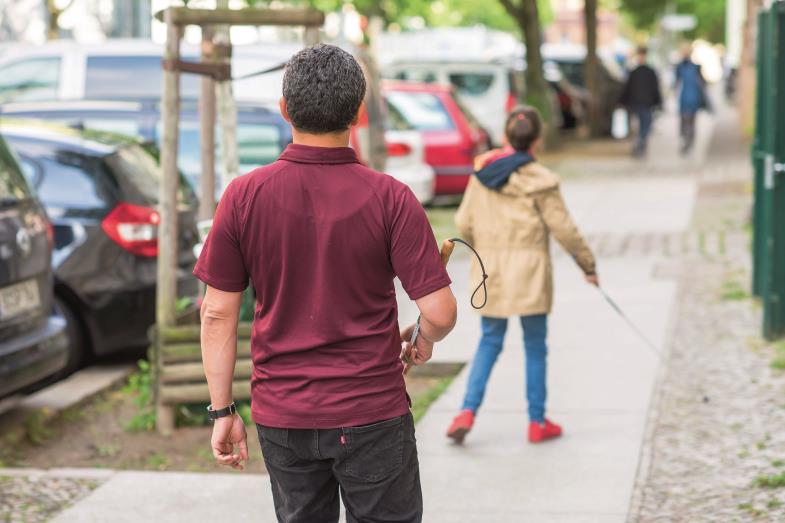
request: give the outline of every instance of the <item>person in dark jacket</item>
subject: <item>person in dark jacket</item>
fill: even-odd
[[[709,108],[708,99],[706,93],[706,82],[702,74],[700,66],[691,60],[692,48],[691,44],[685,44],[682,50],[683,59],[676,68],[676,87],[679,91],[680,131],[682,141],[681,153],[686,154],[690,152],[694,144],[695,138],[695,126],[697,113],[700,109]]]
[[[638,66],[630,73],[622,94],[621,103],[638,119],[639,127],[638,139],[633,151],[633,155],[640,157],[645,154],[648,140],[653,120],[653,110],[662,105],[662,100],[658,75],[647,63],[647,57],[648,51],[646,47],[640,47],[637,51]]]

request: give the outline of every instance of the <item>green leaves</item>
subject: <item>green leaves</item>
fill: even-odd
[[[687,38],[704,38],[713,42],[724,42],[725,33],[725,22],[726,4],[725,0],[674,0],[675,12],[679,14],[690,14],[696,16],[698,23],[697,27],[683,36]],[[669,0],[620,0],[621,9],[637,29],[647,30],[655,28],[661,17],[665,12]]]

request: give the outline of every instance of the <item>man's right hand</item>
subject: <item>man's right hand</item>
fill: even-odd
[[[411,325],[401,331],[402,353],[402,358],[406,364],[417,365],[422,365],[431,359],[433,352],[433,348],[434,344],[428,341],[421,334],[417,338],[413,347],[410,343],[411,338],[415,325]]]

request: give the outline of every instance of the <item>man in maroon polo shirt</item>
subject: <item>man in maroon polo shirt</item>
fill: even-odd
[[[406,185],[362,165],[347,143],[365,93],[364,73],[351,55],[336,47],[322,44],[299,51],[286,65],[280,109],[293,127],[293,142],[274,163],[233,180],[222,197],[194,274],[208,285],[202,308],[202,354],[212,402],[210,416],[216,419],[211,443],[217,462],[239,469],[247,456],[246,432],[241,419],[234,413],[231,386],[236,354],[236,330],[242,292],[251,281],[257,297],[251,346],[253,363],[252,410],[271,483],[279,522],[338,522],[340,492],[349,522],[421,522],[422,502],[414,427],[402,374],[401,346],[411,335],[412,327],[399,331],[393,281],[396,275],[421,312],[420,332],[415,347],[414,364],[424,364],[431,356],[434,343],[447,335],[456,322],[455,300],[430,227],[422,208]]]

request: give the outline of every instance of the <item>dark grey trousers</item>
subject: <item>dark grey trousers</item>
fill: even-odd
[[[265,461],[270,477],[277,518],[280,523],[335,523],[339,517],[339,494],[345,505],[347,523],[421,522],[423,506],[413,418],[411,414],[365,426],[335,429],[296,429],[274,428],[256,425]]]
[[[696,133],[696,113],[682,113],[680,123],[680,132],[682,140],[682,152],[689,152],[694,145]]]

